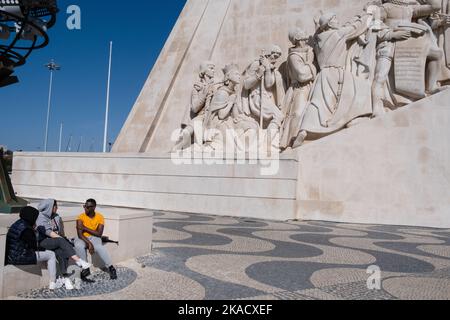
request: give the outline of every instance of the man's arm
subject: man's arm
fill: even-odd
[[[103,236],[104,230],[104,225],[98,225],[100,226],[96,229],[98,230],[93,230],[88,228],[83,225],[83,232],[89,233],[91,235],[95,237],[101,238]]]
[[[21,240],[25,242],[29,248],[35,251],[38,249],[36,236],[33,230],[27,229],[22,233],[21,238]]]
[[[442,8],[441,0],[426,0],[425,2],[428,4],[419,5],[414,8],[414,18],[418,18],[427,17],[433,14],[434,13],[439,12]]]
[[[255,61],[249,68],[244,79],[244,87],[246,90],[250,90],[254,88],[257,84],[261,83],[262,76],[264,75],[264,68],[260,65],[259,61]]]
[[[191,111],[195,114],[197,114],[201,112],[205,105],[207,98],[207,92],[205,92],[206,89],[204,84],[200,83],[194,84],[194,88],[191,94]]]
[[[306,83],[311,81],[314,80],[314,71],[312,70],[313,66],[306,63],[300,57],[293,55],[289,57],[289,59],[290,67],[293,69],[296,79],[299,83]]]
[[[345,37],[347,41],[351,41],[357,38],[365,33],[369,28],[369,20],[373,19],[373,15],[368,13],[365,14],[361,16],[358,16],[354,17],[351,22],[345,25],[339,29],[339,33],[340,35]]]
[[[63,219],[59,216],[57,218],[57,222],[59,229],[59,234],[61,237],[65,237],[66,235],[65,236],[65,231]]]
[[[90,251],[93,247],[92,243],[84,236],[84,230],[85,228],[82,221],[81,220],[77,220],[77,232],[78,238],[85,242]]]

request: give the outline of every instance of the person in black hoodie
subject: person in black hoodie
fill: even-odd
[[[7,265],[14,265],[18,266],[29,265],[36,265],[41,262],[46,262],[50,278],[49,290],[53,290],[57,289],[56,278],[56,257],[54,252],[50,251],[39,251],[36,228],[36,222],[40,213],[37,209],[30,207],[25,207],[20,212],[20,219],[11,226],[7,234],[6,245],[6,255],[5,260]]]

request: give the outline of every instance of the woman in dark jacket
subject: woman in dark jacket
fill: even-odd
[[[54,252],[50,251],[39,251],[36,233],[36,221],[39,215],[39,211],[31,207],[24,207],[20,213],[20,220],[16,221],[10,228],[7,235],[6,244],[6,264],[19,266],[26,265],[36,265],[41,262],[47,262],[50,279],[49,289],[54,291],[57,287],[56,282],[56,257]]]

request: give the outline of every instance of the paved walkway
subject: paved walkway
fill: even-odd
[[[119,271],[122,281],[114,284],[101,274],[95,276],[100,280],[95,287],[83,287],[81,291],[68,293],[63,290],[53,294],[43,290],[21,294],[20,298],[134,299],[262,299],[295,299],[450,299],[450,230],[409,227],[357,225],[320,222],[294,222],[286,223],[174,213],[155,213],[154,249],[151,255],[123,263]],[[374,265],[381,269],[382,285],[381,290],[369,290],[367,284],[369,276],[367,268]]]

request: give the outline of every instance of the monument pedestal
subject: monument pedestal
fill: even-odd
[[[43,198],[52,197],[62,201],[83,202],[89,198],[95,198],[99,204],[122,207],[145,208],[154,210],[173,211],[279,220],[295,219],[295,208],[298,162],[294,156],[285,156],[274,164],[280,167],[275,176],[265,176],[261,174],[262,164],[240,164],[236,163],[224,164],[207,164],[208,160],[199,158],[193,160],[192,164],[176,164],[169,155],[133,154],[99,154],[55,153],[51,154],[33,153],[20,153],[15,156],[14,165],[13,181],[19,193],[30,198]]]

